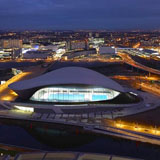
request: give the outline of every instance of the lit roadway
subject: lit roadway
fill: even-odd
[[[75,58],[77,59],[73,59],[73,62],[94,62],[98,61],[101,62],[113,63],[120,62],[124,62],[122,60],[110,58],[111,59],[99,58],[89,58],[85,59],[79,58]],[[70,60],[71,59],[67,60],[70,61]]]
[[[119,120],[120,121],[112,120],[104,120],[101,128],[111,131],[115,132],[114,134],[119,137],[125,138],[128,139],[135,140],[143,142],[148,142],[148,143],[160,145],[160,129],[155,127],[149,126],[144,126],[139,124],[123,122]]]
[[[139,63],[134,61],[128,54],[119,52],[118,55],[122,58],[124,62],[134,67],[141,69],[145,71],[147,71],[151,73],[153,73],[159,75],[160,75],[160,71],[149,67],[143,65]]]
[[[146,76],[128,76],[117,75],[110,77],[113,78],[123,80],[132,80],[141,81],[139,80],[144,81],[153,81],[151,80],[155,81],[159,81],[160,79],[160,77],[156,76],[148,76],[150,77]]]
[[[137,87],[142,89],[143,90],[151,93],[156,95],[160,96],[160,85],[147,83],[148,82],[137,82],[136,85]]]
[[[121,80],[125,80],[131,83],[132,87],[137,88],[135,89],[139,89],[139,88],[144,91],[149,92],[158,96],[160,96],[160,85],[158,84],[154,84],[153,82],[153,84],[149,81],[159,81],[160,79],[160,77],[158,76],[149,76],[151,77],[145,76],[127,76],[115,75],[117,76],[113,76],[110,78]]]
[[[63,118],[63,116],[58,118],[52,118],[54,119],[48,118],[44,118],[34,117],[34,113],[17,110],[12,110],[8,111],[4,110],[5,111],[0,111],[0,117],[10,118],[12,119],[13,118],[19,120],[26,119],[24,120],[32,121],[45,122],[45,123],[49,122],[56,123],[61,123],[71,125],[82,126],[86,130],[90,130],[91,132],[98,133],[105,135],[109,135],[131,140],[145,142],[153,144],[160,145],[160,129],[155,127],[147,126],[143,126],[139,124],[129,123],[121,121],[104,119],[106,118],[101,119],[93,118],[95,119],[76,118],[78,119],[74,118],[76,117],[70,118],[69,114],[67,118]],[[88,120],[84,122],[83,120]],[[43,117],[43,116],[44,115],[40,116]]]
[[[129,123],[125,121],[117,120],[111,120],[107,121],[109,120],[104,120],[104,124],[105,123],[109,124],[109,126],[113,126],[112,127],[124,129],[136,132],[139,132],[149,134],[160,136],[160,128],[158,128],[151,126],[146,126],[134,123]]]
[[[32,67],[28,67],[24,72],[18,74],[10,79],[4,83],[5,84],[0,85],[0,100],[3,101],[14,101],[17,96],[17,94],[15,92],[8,88],[8,85],[14,82],[16,82],[22,80],[29,79],[37,76],[41,74],[46,71],[47,68],[43,68],[40,66],[30,66]]]

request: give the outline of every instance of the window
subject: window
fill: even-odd
[[[35,92],[31,98],[29,99],[33,101],[50,102],[86,102],[99,101],[103,101],[112,99],[119,95],[119,92],[111,90],[111,89],[96,87],[91,87],[87,88],[85,85],[85,87],[71,86],[63,86],[65,87],[57,86],[52,86],[54,87],[49,87],[43,88]]]

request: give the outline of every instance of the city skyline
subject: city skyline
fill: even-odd
[[[140,0],[142,1],[136,0],[132,1],[124,0],[119,0],[117,3],[117,0],[99,0],[101,1],[95,0],[94,1],[88,0],[83,1],[63,0],[59,1],[55,0],[30,0],[26,1],[20,0],[0,0],[0,19],[1,21],[0,26],[0,30],[36,30],[51,29],[55,30],[80,29],[97,29],[120,30],[138,30],[136,29],[145,30],[156,30],[160,29],[160,23],[159,19],[160,15],[159,6],[160,8],[160,2],[157,0]]]

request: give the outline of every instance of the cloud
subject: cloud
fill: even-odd
[[[34,28],[38,27],[43,28],[54,28],[54,26],[58,28],[78,28],[76,27],[89,28],[119,28],[135,27],[138,27],[137,23],[142,28],[151,28],[160,27],[160,9],[159,11],[160,5],[160,0],[0,0],[0,28],[26,28],[24,27]]]

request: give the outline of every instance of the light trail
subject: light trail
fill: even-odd
[[[107,126],[119,129],[131,131],[139,133],[147,134],[155,136],[160,136],[160,127],[151,126],[143,125],[135,123],[130,123],[125,121],[117,120],[119,121],[115,120],[109,120],[105,119],[103,122],[103,125],[106,126]]]
[[[123,80],[139,80],[150,81],[154,80],[152,81],[156,81],[160,80],[160,77],[156,76],[158,77],[154,76],[149,76],[151,77],[145,76],[128,76],[114,75],[116,76],[112,76],[112,78]]]
[[[145,71],[147,71],[151,73],[153,73],[159,75],[160,75],[160,71],[149,67],[143,65],[135,61],[128,55],[124,53],[118,52],[118,55],[122,58],[123,62],[128,64],[134,67],[141,69]]]
[[[140,88],[145,91],[150,92],[153,94],[155,94],[159,96],[160,96],[160,86],[157,85],[156,87],[153,83],[153,86],[152,84],[144,83],[145,82],[137,84],[137,86],[138,84]]]
[[[8,89],[8,85],[10,85],[10,84],[18,81],[32,78],[36,76],[38,76],[46,71],[47,68],[41,68],[41,66],[32,66],[28,68],[27,69],[27,70],[18,74],[10,79],[4,83],[5,84],[0,85],[0,100],[5,101],[14,101],[18,95],[13,91],[9,88]]]

